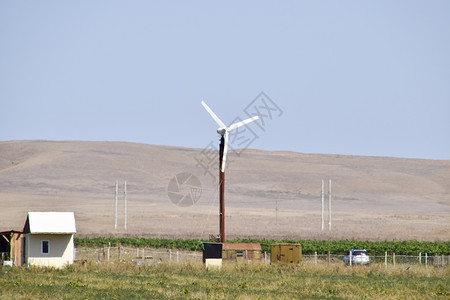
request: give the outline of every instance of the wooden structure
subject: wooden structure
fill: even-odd
[[[23,262],[24,258],[23,239],[23,234],[21,231],[12,230],[8,231],[4,231],[0,232],[0,261],[3,266],[3,262],[8,261],[14,266],[21,266]]]
[[[261,252],[262,251],[260,243],[223,243],[222,256],[223,260],[234,261],[240,262],[241,261],[260,261],[262,257]]]

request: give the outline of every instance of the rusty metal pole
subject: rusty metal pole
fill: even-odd
[[[225,185],[225,174],[224,172],[220,172],[220,243],[224,243],[225,241],[225,203],[224,199]]]
[[[219,240],[220,244],[225,242],[225,201],[224,197],[225,191],[225,172],[222,172],[222,166],[224,150],[224,146],[225,142],[224,140],[224,136],[222,135],[220,140],[219,161],[219,175],[220,193],[220,197],[219,226],[220,224]]]

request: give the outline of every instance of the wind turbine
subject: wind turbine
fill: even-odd
[[[219,241],[224,244],[225,240],[225,206],[224,202],[225,182],[225,171],[226,159],[228,147],[229,136],[229,132],[249,123],[253,122],[259,118],[259,116],[255,116],[251,118],[235,123],[227,127],[207,105],[203,100],[201,103],[215,121],[220,127],[217,129],[217,133],[221,135],[220,143],[219,158],[219,178],[220,188],[219,186],[220,194],[220,226]]]

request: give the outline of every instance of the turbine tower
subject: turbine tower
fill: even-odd
[[[260,116],[255,116],[251,118],[233,124],[228,127],[220,120],[217,116],[207,105],[204,101],[200,102],[219,126],[217,133],[221,134],[219,153],[219,173],[220,207],[219,222],[220,226],[219,241],[224,244],[225,240],[225,202],[224,198],[225,188],[225,171],[226,159],[228,147],[229,136],[229,132],[242,126],[257,120]]]

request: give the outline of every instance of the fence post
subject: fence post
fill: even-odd
[[[172,251],[173,250],[169,249],[169,263],[171,263],[172,259]]]
[[[107,251],[107,260],[109,264],[110,258],[110,246],[108,246]]]
[[[395,269],[395,252],[393,252],[393,266]]]
[[[264,251],[264,259],[265,265],[267,262],[267,260],[266,251]]]
[[[387,267],[387,251],[385,251],[385,270]]]
[[[442,253],[441,258],[441,267],[444,267],[445,263],[444,265],[444,256]]]
[[[317,261],[318,263],[317,258],[317,251],[315,251],[314,256],[314,260],[316,267],[317,265]]]
[[[330,251],[328,251],[328,266],[330,266],[331,262],[331,258]]]
[[[427,264],[428,266],[427,261],[428,261],[427,257],[427,253],[425,253],[425,265],[427,269]]]
[[[349,265],[352,266],[352,251],[350,251],[349,254]]]
[[[419,252],[419,264],[421,264],[421,252]]]

